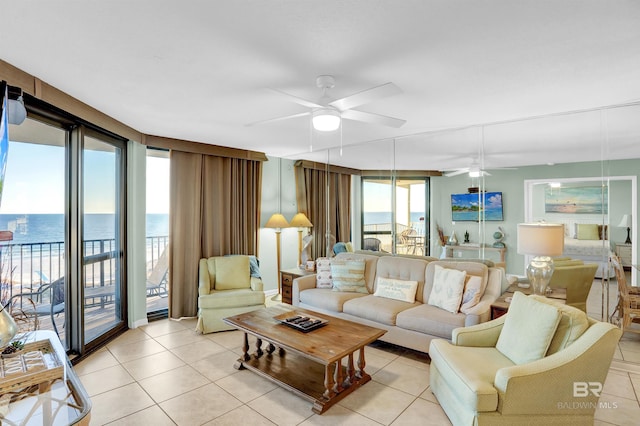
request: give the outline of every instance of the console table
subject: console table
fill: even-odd
[[[484,250],[485,253],[496,253],[499,255],[500,261],[496,262],[496,266],[504,267],[505,265],[506,247],[498,248],[488,245],[481,246],[477,244],[461,244],[457,245],[446,245],[446,258],[457,258],[455,255],[456,252],[469,252],[473,251],[478,253],[478,257],[481,250]],[[461,257],[462,261],[465,259]]]
[[[0,423],[27,425],[33,424],[52,425],[89,425],[91,405],[89,397],[74,371],[63,347],[56,334],[49,330],[37,330],[17,336],[15,340],[21,340],[26,343],[45,341],[49,341],[52,351],[63,368],[62,377],[53,379],[45,378],[40,383],[36,377],[23,387],[13,386],[8,392],[0,392]],[[1,388],[3,379],[0,379]]]

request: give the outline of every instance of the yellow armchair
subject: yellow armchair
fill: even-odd
[[[429,352],[431,358],[430,373],[431,390],[454,425],[507,425],[528,424],[593,425],[595,410],[621,331],[612,324],[595,321],[579,310],[539,296],[528,296],[535,301],[554,306],[560,314],[556,327],[551,329],[549,336],[553,336],[548,346],[541,349],[542,356],[532,361],[520,361],[498,344],[513,309],[518,307],[513,304],[507,314],[495,320],[469,327],[454,329],[451,342],[440,339],[432,341]],[[528,318],[528,326],[536,328],[539,317]]]
[[[250,261],[249,256],[236,255],[234,256],[223,256],[201,259],[199,263],[198,312],[198,319],[196,330],[201,333],[207,333],[235,329],[221,320],[226,317],[243,313],[265,307],[265,297],[263,289],[263,281],[259,278],[251,275]]]

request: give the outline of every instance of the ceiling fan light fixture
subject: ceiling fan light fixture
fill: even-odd
[[[324,108],[313,112],[312,121],[314,129],[320,131],[334,131],[338,129],[341,122],[341,118],[339,112],[335,110],[328,108]]]

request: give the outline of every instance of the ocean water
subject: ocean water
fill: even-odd
[[[0,214],[0,230],[10,230],[14,233],[12,243],[16,244],[64,242],[64,215],[60,214]],[[84,240],[112,239],[114,236],[116,223],[114,214],[86,214],[84,225]],[[147,237],[156,236],[168,236],[169,230],[168,214],[147,214]]]
[[[364,212],[363,215],[365,225],[370,224],[383,224],[391,222],[391,212]],[[425,218],[425,214],[422,212],[410,212],[410,219],[411,223],[415,223],[419,222],[421,217]]]

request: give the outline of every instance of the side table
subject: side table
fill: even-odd
[[[292,284],[294,279],[303,276],[315,274],[315,272],[299,268],[293,268],[289,269],[280,270],[281,278],[282,303],[292,304]]]
[[[507,313],[511,302],[506,302],[506,298],[513,297],[513,295],[517,290],[529,296],[533,291],[531,287],[527,288],[520,288],[517,284],[513,284],[507,288],[507,289],[491,306],[491,319],[495,319]],[[547,293],[546,297],[554,299],[562,303],[566,303],[566,288],[551,288],[552,291]]]
[[[16,388],[5,394],[0,404],[0,423],[12,425],[41,425],[73,425],[88,426],[90,421],[91,401],[81,382],[74,371],[63,347],[55,333],[49,330],[37,330],[16,336],[16,340],[22,340],[26,343],[48,340],[55,355],[64,369],[61,378],[51,379],[47,377],[38,385],[27,385],[23,388]]]

